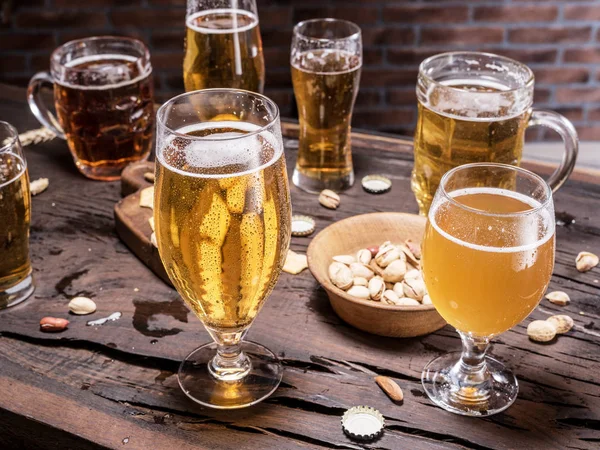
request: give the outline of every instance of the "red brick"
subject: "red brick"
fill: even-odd
[[[32,76],[19,74],[20,75],[3,75],[2,80],[2,82],[8,84],[17,86],[26,87],[28,84],[31,77]]]
[[[564,59],[565,62],[583,63],[600,63],[600,48],[576,48],[565,50]]]
[[[561,87],[556,89],[556,101],[559,103],[564,103],[568,104],[575,103],[581,103],[600,102],[600,88],[596,87]]]
[[[600,20],[600,5],[596,4],[578,4],[574,5],[565,5],[564,10],[564,17],[566,20],[589,21],[596,21]]]
[[[161,5],[161,6],[165,5],[178,6],[185,7],[186,5],[186,0],[149,0],[150,5]],[[122,3],[122,0],[115,0],[117,1],[121,1]]]
[[[545,22],[554,21],[558,15],[558,7],[555,5],[529,5],[527,6],[515,5],[505,6],[488,6],[476,7],[474,11],[474,21],[499,22]]]
[[[15,22],[18,27],[38,29],[39,28],[47,28],[60,29],[66,27],[91,28],[99,28],[105,26],[107,23],[106,15],[102,12],[86,12],[75,10],[33,10],[31,11],[24,11],[20,12],[16,15]]]
[[[379,27],[375,28],[364,28],[362,31],[363,46],[380,45],[400,45],[415,44],[416,35],[413,29],[409,28],[392,28]]]
[[[263,45],[266,47],[287,47],[289,51],[292,39],[292,31],[291,27],[284,29],[273,29],[261,30],[261,34]]]
[[[123,0],[57,0],[53,0],[52,6],[58,8],[66,7],[75,8],[81,8],[84,4],[86,8],[88,7],[98,7],[119,6],[124,4]],[[127,6],[133,6],[141,4],[141,0],[127,0]],[[185,3],[185,0],[182,1]]]
[[[361,76],[361,87],[382,87],[415,85],[417,80],[417,69],[385,69],[363,68]]]
[[[153,49],[159,50],[168,49],[184,49],[185,31],[182,27],[182,30],[162,31],[157,30],[152,33],[150,41]]]
[[[377,109],[358,111],[353,114],[352,122],[354,126],[359,126],[365,128],[379,128],[391,126],[402,126],[413,122],[415,118],[415,113],[413,109],[385,108],[387,109]]]
[[[378,16],[378,10],[374,8],[355,6],[348,6],[341,8],[325,7],[295,8],[293,16],[294,23],[310,19],[332,17],[351,21],[361,25],[376,23]]]
[[[18,72],[25,71],[27,67],[26,64],[26,59],[24,55],[2,55],[0,58],[1,63],[0,66],[0,74],[4,74],[12,72]]]
[[[499,27],[473,27],[457,26],[455,27],[437,28],[423,29],[421,35],[421,40],[422,44],[471,44],[494,43],[502,42],[503,39],[504,29]]]
[[[465,6],[455,6],[437,7],[425,5],[396,5],[392,6],[386,6],[383,11],[383,17],[385,22],[397,22],[418,24],[441,23],[453,23],[466,22],[468,19],[468,8]]]
[[[532,69],[535,75],[536,83],[553,84],[578,83],[588,82],[590,76],[588,68],[572,67],[547,67],[545,68],[538,68]]]
[[[280,69],[273,70],[267,61],[266,78],[266,87],[273,88],[292,87],[290,68]]]
[[[583,120],[583,108],[579,107],[559,107],[557,108],[551,108],[556,112],[566,117],[569,121],[576,122]]]
[[[372,66],[381,65],[383,62],[383,50],[379,48],[365,48],[363,51],[363,65],[367,65]]]
[[[17,33],[13,33],[9,35],[0,35],[0,51],[3,50],[17,51],[22,50],[35,50],[52,49],[56,46],[54,38],[51,33],[35,33],[37,34],[29,33],[25,34]]]
[[[289,67],[290,63],[290,49],[286,47],[284,48],[264,48],[264,56],[266,65],[270,68],[285,68]]]
[[[259,9],[259,21],[261,30],[284,27],[291,25],[291,21],[292,11],[291,7],[275,7],[277,8]]]
[[[366,108],[376,106],[381,103],[381,96],[379,92],[371,90],[361,89],[358,94],[356,101],[356,107],[360,109],[361,108]]]
[[[484,50],[487,51],[508,57],[523,63],[554,63],[557,58],[557,49],[510,49],[498,48],[496,49],[488,49]]]
[[[154,69],[162,70],[167,69],[178,69],[182,70],[183,64],[183,58],[184,56],[182,52],[153,52],[151,55],[151,62]]]
[[[81,29],[79,30],[67,31],[63,31],[59,32],[58,40],[58,44],[60,45],[70,41],[75,40],[87,38],[95,34],[99,35],[106,34],[110,34],[100,31],[94,33],[87,30]],[[129,30],[126,32],[117,32],[111,33],[112,35],[130,37],[138,39],[145,43],[147,45],[145,41],[145,37],[141,31],[135,30]]]
[[[534,90],[534,104],[544,103],[549,101],[551,97],[551,93],[550,89],[542,88],[537,88],[537,86]]]
[[[386,102],[391,105],[416,105],[417,103],[416,90],[414,86],[410,88],[398,89],[394,89],[388,90],[386,97]]]
[[[592,108],[588,110],[588,121],[600,122],[600,107],[595,107],[597,108]],[[600,125],[598,125],[598,128],[600,128]]]
[[[581,126],[576,127],[580,141],[600,141],[600,124],[597,125]]]
[[[110,14],[110,18],[115,27],[161,28],[168,27],[185,27],[185,14],[182,10],[176,9],[168,9],[158,11],[138,8],[136,9],[115,9]]]
[[[389,48],[387,54],[388,62],[392,64],[405,65],[418,65],[425,59],[429,57],[442,52],[441,50],[422,48],[399,49]]]
[[[510,30],[508,36],[509,41],[517,43],[548,44],[585,42],[589,41],[591,34],[591,27],[566,28],[558,27],[529,27]]]

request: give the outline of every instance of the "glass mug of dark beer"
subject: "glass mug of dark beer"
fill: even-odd
[[[568,120],[556,112],[532,109],[534,86],[534,75],[530,68],[514,60],[494,54],[474,52],[453,52],[433,56],[423,61],[420,67],[417,86],[418,116],[414,144],[415,163],[412,175],[412,187],[422,216],[426,214],[443,175],[452,168],[468,163],[487,162],[520,165],[523,154],[525,131],[529,126],[539,125],[551,128],[561,136],[565,147],[561,164],[547,181],[554,192],[567,180],[575,165],[578,148],[577,132]],[[513,189],[514,176],[510,172],[506,172],[505,188]],[[490,180],[481,179],[481,186],[489,185]],[[499,180],[494,180],[495,185],[499,187]]]
[[[31,212],[30,192],[27,166],[16,129],[6,122],[0,121],[0,310],[15,305],[27,299],[34,291],[29,253],[29,232]]]
[[[154,113],[152,69],[148,50],[142,42],[131,38],[106,36],[89,38],[68,42],[54,51],[50,59],[51,71],[38,73],[30,81],[28,91],[28,102],[33,113],[42,124],[67,141],[76,165],[80,172],[88,178],[107,181],[118,179],[123,168],[129,163],[146,159],[150,152],[153,139]],[[46,83],[54,84],[54,98],[58,122],[41,100],[41,86]]]

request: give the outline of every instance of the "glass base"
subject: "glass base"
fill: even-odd
[[[247,407],[255,404],[270,396],[280,384],[283,374],[283,367],[276,355],[263,346],[256,343],[243,341],[240,348],[249,361],[250,366],[243,377],[232,381],[221,381],[216,379],[210,363],[216,355],[217,347],[216,343],[209,343],[198,348],[189,354],[180,365],[178,376],[178,381],[181,388],[188,397],[201,405],[218,409],[235,409]]]
[[[137,158],[130,158],[114,161],[106,161],[103,163],[94,165],[86,164],[84,161],[75,159],[75,163],[78,170],[86,177],[93,180],[102,181],[115,181],[120,180],[122,172],[126,166],[133,163],[147,160],[149,156],[149,152],[147,155]]]
[[[347,175],[341,178],[324,180],[309,177],[298,170],[298,168],[295,168],[292,178],[293,184],[304,191],[311,193],[319,193],[325,189],[329,189],[338,192],[346,190],[353,186],[355,179],[354,172],[352,171]]]
[[[500,362],[490,357],[485,357],[486,368],[489,375],[489,383],[485,383],[484,387],[461,382],[456,375],[461,356],[461,352],[453,352],[434,359],[428,363],[422,373],[421,380],[426,393],[435,404],[452,413],[469,416],[488,416],[499,413],[509,407],[516,399],[518,392],[518,383],[513,373]]]
[[[35,288],[32,275],[31,273],[16,285],[10,288],[0,292],[0,310],[14,306],[28,299],[34,292]]]

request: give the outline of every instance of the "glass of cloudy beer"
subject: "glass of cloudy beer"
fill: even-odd
[[[354,174],[352,161],[350,129],[353,107],[358,92],[362,62],[362,49],[361,30],[355,23],[334,19],[315,19],[301,22],[295,26],[291,49],[291,66],[293,86],[297,105],[300,125],[298,157],[292,180],[297,187],[309,192],[319,192],[324,189],[345,190],[354,184]]]
[[[31,211],[29,181],[26,163],[16,129],[7,122],[0,121],[0,310],[15,305],[27,299],[34,292],[34,286],[32,278],[32,270],[29,255],[29,231]]]
[[[412,174],[412,188],[422,215],[426,215],[441,178],[447,171],[462,164],[480,162],[491,162],[519,165],[522,157],[526,129],[530,126],[539,125],[551,128],[561,136],[566,148],[561,164],[547,181],[554,191],[560,187],[569,176],[575,165],[578,148],[577,134],[572,124],[560,114],[550,111],[532,110],[534,87],[534,75],[529,67],[511,59],[493,54],[474,52],[454,52],[436,55],[424,60],[420,66],[416,91],[418,99],[418,120],[415,133],[414,146],[415,165]]]
[[[262,93],[265,80],[265,71],[264,60],[257,9],[255,0],[187,0],[186,31],[184,67],[184,82],[186,91],[190,91],[208,88],[237,88]]]
[[[80,172],[89,178],[108,181],[119,179],[122,169],[129,163],[147,159],[152,146],[154,119],[153,84],[149,52],[142,42],[132,38],[106,36],[89,38],[68,42],[54,51],[51,57],[51,72],[40,72],[31,79],[28,90],[28,99],[31,110],[41,123],[60,137],[66,139],[76,165]],[[54,85],[54,99],[58,121],[45,106],[41,94],[41,87],[46,83]]]
[[[457,329],[463,344],[462,354],[451,353],[432,360],[422,373],[422,383],[431,400],[448,411],[469,416],[479,416],[495,414],[509,407],[516,399],[518,387],[515,377],[501,362],[485,355],[490,339],[511,328],[528,316],[538,304],[550,281],[554,263],[555,231],[554,211],[551,187],[538,176],[524,169],[505,164],[475,163],[454,168],[443,176],[429,211],[423,246],[423,270],[425,282],[433,304],[445,320]]]
[[[181,364],[178,376],[180,386],[188,397],[205,406],[228,409],[250,406],[269,396],[279,386],[283,369],[277,357],[262,345],[242,340],[280,275],[290,241],[291,204],[279,118],[278,108],[271,100],[257,93],[231,89],[208,89],[180,95],[170,100],[159,109],[157,116],[157,157],[154,206],[157,242],[162,261],[171,280],[185,302],[202,322],[214,341],[200,347],[189,354]]]

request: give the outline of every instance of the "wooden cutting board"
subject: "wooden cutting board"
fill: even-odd
[[[154,173],[154,162],[145,161],[129,165],[122,173],[122,186],[121,191],[124,198],[115,205],[114,212],[116,228],[119,237],[136,256],[167,284],[172,285],[165,270],[159,255],[158,249],[152,244],[150,239],[152,232],[149,221],[153,214],[153,210],[139,206],[140,190],[154,185],[143,177],[147,173]]]

